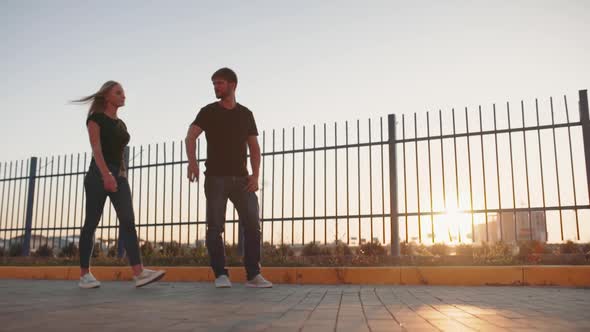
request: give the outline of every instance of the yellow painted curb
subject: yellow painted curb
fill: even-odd
[[[544,285],[590,287],[590,266],[497,266],[417,267],[405,266],[403,267],[264,267],[262,272],[269,281],[279,284],[376,284],[399,285],[440,285],[463,286],[504,285]],[[57,280],[78,280],[80,268],[64,266],[41,267],[35,266],[0,266],[0,279],[34,279]],[[174,282],[201,282],[214,280],[214,275],[209,267],[166,267],[160,266],[147,268],[167,270],[167,273],[163,281]],[[101,281],[123,281],[132,279],[131,269],[126,266],[92,267],[93,274]],[[244,282],[246,278],[244,267],[228,267],[233,282]]]
[[[296,283],[301,284],[341,284],[341,278],[342,274],[341,269],[337,268],[325,267],[317,267],[315,268],[295,268],[296,272]]]
[[[590,266],[526,266],[524,269],[524,283],[527,285],[553,285],[560,286],[558,285],[579,286],[590,286]]]
[[[469,267],[463,266],[457,267],[449,266],[443,267],[401,267],[401,283],[407,285],[441,285],[464,286],[503,285],[522,285],[523,273],[522,267],[516,266],[475,266]]]
[[[75,267],[66,267],[58,266],[56,267],[52,266],[48,267],[42,266],[43,267],[21,266],[2,266],[0,269],[0,279],[34,279],[57,280],[73,280],[73,275],[77,273],[76,279],[79,278],[79,268]]]
[[[344,267],[340,268],[335,268],[341,284],[386,284],[399,285],[401,282],[401,274],[400,267]],[[305,275],[307,271],[301,268],[301,274]]]

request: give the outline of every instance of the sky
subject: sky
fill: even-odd
[[[522,99],[527,103],[527,117],[531,119],[531,104],[537,96],[544,106],[546,120],[548,99],[551,95],[559,100],[568,95],[571,114],[576,114],[577,91],[590,88],[590,44],[588,40],[590,5],[585,1],[364,1],[226,1],[219,3],[188,1],[108,1],[94,2],[72,1],[5,1],[0,2],[0,163],[37,156],[46,157],[90,151],[85,125],[87,106],[73,105],[69,101],[94,93],[107,80],[118,80],[127,92],[126,106],[118,112],[130,131],[132,146],[181,140],[201,107],[215,100],[210,76],[216,70],[227,65],[238,73],[237,101],[253,110],[260,133],[306,126],[363,121],[393,114],[419,117],[418,132],[425,133],[424,113],[483,106],[483,116],[489,120],[492,104],[504,105],[508,101],[517,106]],[[583,155],[575,153],[576,173],[583,175]],[[547,195],[555,201],[554,184],[546,184]],[[519,169],[516,180],[519,191],[525,185]],[[557,140],[562,152],[567,138],[561,133]],[[587,204],[588,197],[580,185],[576,190],[585,195],[578,204]],[[574,147],[579,148],[580,132],[575,132]],[[568,155],[560,155],[559,162],[564,162],[567,171]],[[535,205],[540,205],[539,191],[534,189]],[[507,156],[505,139],[499,155]],[[501,174],[502,181],[510,181],[508,174]],[[516,153],[516,164],[524,159]],[[590,238],[590,233],[584,229],[583,237]],[[419,173],[427,169],[422,162]],[[468,191],[459,189],[465,198]]]
[[[269,1],[227,1],[222,4],[187,1],[158,2],[154,1],[103,1],[95,3],[76,1],[3,1],[0,5],[0,40],[3,46],[0,55],[0,161],[69,153],[86,152],[90,150],[84,123],[87,107],[69,104],[70,100],[93,93],[107,80],[113,79],[122,83],[127,93],[127,104],[120,112],[132,135],[131,146],[182,139],[199,108],[215,100],[209,76],[223,65],[233,68],[239,76],[237,100],[253,111],[260,131],[385,116],[390,113],[403,114],[450,108],[571,94],[590,86],[590,48],[585,31],[590,31],[590,5],[584,1],[496,1],[487,3],[466,1],[416,1],[411,3],[398,1],[301,1],[296,3]]]

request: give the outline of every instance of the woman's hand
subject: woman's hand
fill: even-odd
[[[110,172],[105,176],[103,177],[103,181],[104,189],[109,192],[115,192],[119,189],[118,188],[117,182],[114,176]]]

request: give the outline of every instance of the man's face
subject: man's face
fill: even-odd
[[[216,78],[212,80],[216,97],[216,98],[221,99],[231,95],[235,89],[235,83],[230,83],[223,79]]]

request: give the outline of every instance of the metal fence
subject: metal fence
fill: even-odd
[[[579,91],[578,114],[570,115],[567,96],[557,102],[552,98],[544,102],[518,103],[516,112],[510,103],[497,107],[430,112],[409,117],[405,115],[328,125],[264,131],[259,138],[262,150],[260,203],[263,241],[298,246],[313,242],[329,245],[339,243],[357,246],[367,242],[377,242],[390,245],[393,255],[399,254],[399,241],[460,243],[465,242],[537,240],[553,242],[590,239],[588,187],[590,176],[590,126],[587,91]],[[0,246],[7,248],[18,244],[25,255],[45,244],[54,248],[61,248],[71,242],[76,243],[84,220],[84,199],[83,181],[91,156],[85,153],[0,163]],[[138,233],[141,241],[178,243],[192,245],[203,240],[206,232],[204,194],[200,183],[190,183],[186,178],[186,160],[183,141],[132,146],[126,152]],[[96,236],[96,241],[108,249],[118,242],[118,225],[114,209],[107,203]],[[239,218],[229,202],[225,241],[232,244],[240,242]],[[200,138],[197,143],[197,157],[202,169],[205,160],[206,142]]]

